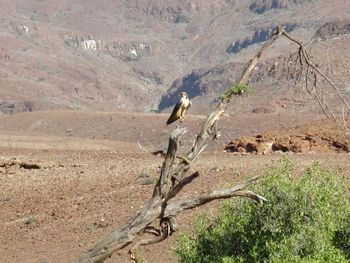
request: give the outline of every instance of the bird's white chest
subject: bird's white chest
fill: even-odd
[[[181,98],[181,106],[184,108],[188,108],[190,104],[190,100],[187,98]]]

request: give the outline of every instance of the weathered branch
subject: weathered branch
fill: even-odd
[[[243,190],[248,186],[256,182],[259,177],[255,177],[243,183],[238,185],[234,188],[226,189],[215,190],[209,193],[199,195],[195,196],[186,197],[168,204],[164,212],[164,217],[174,216],[184,210],[191,209],[195,207],[201,206],[205,204],[214,200],[221,199],[225,199],[233,197],[245,197],[250,198],[260,203],[267,200],[263,197],[251,191]]]
[[[161,169],[161,172],[159,180],[154,189],[154,191],[153,196],[158,195],[159,195],[164,198],[167,194],[170,189],[171,185],[171,172],[172,166],[176,157],[177,151],[179,147],[179,137],[183,135],[186,131],[186,129],[180,128],[176,128],[171,134],[169,139],[169,143],[167,153]]]
[[[281,35],[299,46],[297,54],[297,60],[300,67],[300,76],[305,73],[305,86],[306,90],[310,95],[314,97],[320,107],[327,118],[332,118],[337,123],[337,118],[333,112],[332,107],[327,103],[323,93],[324,92],[323,83],[318,79],[320,78],[327,84],[328,84],[330,88],[336,92],[337,96],[340,100],[342,106],[342,125],[337,124],[346,136],[349,135],[349,129],[345,120],[345,112],[344,108],[346,108],[349,113],[350,111],[350,107],[344,97],[339,90],[326,74],[321,71],[310,59],[305,47],[302,42],[297,40],[289,35],[284,29],[279,29]],[[309,82],[310,77],[311,79],[313,89],[310,89]]]
[[[167,154],[161,170],[161,175],[158,182],[155,187],[152,197],[140,213],[124,225],[121,226],[108,235],[92,248],[82,255],[77,262],[82,263],[98,263],[102,262],[116,251],[125,247],[132,243],[135,238],[154,221],[159,218],[163,211],[165,197],[170,187],[169,179],[171,167],[175,159],[179,145],[179,138],[187,131],[184,129],[175,129],[170,135]]]
[[[246,84],[251,74],[251,72],[255,67],[259,61],[265,50],[272,46],[273,43],[277,40],[284,30],[278,27],[277,28],[276,30],[271,36],[264,44],[260,49],[258,52],[250,61],[247,68],[244,71],[238,83],[239,84]]]
[[[299,46],[300,60],[303,59],[304,59],[308,67],[309,66],[310,67],[328,82],[330,86],[334,89],[344,105],[346,106],[349,111],[350,111],[350,107],[340,92],[338,88],[336,88],[333,82],[320,70],[309,60],[309,57],[302,43],[302,42],[299,41],[290,36],[285,30],[280,28],[279,30],[283,36],[284,36],[290,40],[295,43]],[[299,63],[302,65],[302,62]]]
[[[168,201],[172,198],[176,196],[183,188],[184,187],[189,184],[200,175],[198,171],[195,172],[195,173],[190,176],[187,177],[178,182],[174,188],[172,188],[167,197],[166,201]]]

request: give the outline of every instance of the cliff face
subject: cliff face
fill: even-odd
[[[258,14],[262,14],[273,9],[285,9],[290,8],[296,5],[303,5],[303,4],[315,2],[316,4],[317,0],[267,0],[253,0],[249,7],[251,11],[256,13]]]
[[[1,2],[0,15],[0,60],[3,66],[0,70],[0,97],[2,105],[0,111],[4,113],[34,110],[64,108],[85,110],[120,111],[146,111],[163,110],[173,105],[182,90],[186,90],[200,104],[212,99],[228,86],[232,85],[241,73],[242,67],[251,57],[262,42],[266,40],[277,25],[284,25],[287,30],[306,41],[315,35],[326,40],[338,36],[346,37],[348,30],[347,22],[334,22],[336,17],[340,21],[346,21],[348,1],[340,0],[330,2],[325,0],[304,1],[298,0],[282,1],[235,1],[221,0],[217,1],[201,0],[172,1],[168,0],[122,1],[105,0],[96,2],[91,0],[64,1],[44,1],[30,0],[9,1]],[[269,54],[264,63],[270,65],[291,46],[281,43],[277,44],[273,54]],[[268,72],[257,71],[255,78],[260,78],[259,83],[277,82],[272,79]]]
[[[306,89],[304,78],[300,79],[300,68],[295,62],[296,56],[292,52],[297,52],[297,48],[290,48],[290,51],[278,56],[273,53],[274,46],[272,52],[266,52],[266,57],[259,62],[253,71],[248,84],[253,88],[251,93],[243,96],[234,102],[235,106],[230,110],[234,113],[270,113],[281,114],[291,111],[320,113],[321,111],[317,103]],[[350,63],[350,47],[346,44],[350,38],[350,33],[348,29],[348,21],[334,21],[323,25],[317,30],[313,39],[309,44],[307,49],[311,58],[317,67],[323,71],[336,85],[346,100],[350,99],[350,77],[347,73],[348,63]],[[159,106],[160,111],[176,103],[180,92],[186,91],[195,102],[191,110],[194,114],[203,112],[203,104],[214,103],[220,94],[237,82],[247,64],[235,62],[195,71],[190,74],[176,80],[166,94],[162,96]],[[324,99],[333,109],[335,113],[341,113],[337,99],[337,93],[324,83],[319,83],[322,87]]]
[[[225,89],[230,86],[233,85],[238,78],[241,72],[244,68],[244,64],[240,63],[229,63],[224,65],[220,65],[206,70],[202,69],[194,71],[182,78],[177,79],[172,85],[166,94],[162,96],[159,106],[158,110],[161,111],[168,107],[177,103],[179,95],[182,91],[186,91],[191,99],[205,97],[215,98],[219,94]],[[195,110],[198,107],[194,105]]]
[[[237,40],[227,47],[226,52],[230,54],[234,54],[239,52],[243,49],[255,44],[258,44],[265,41],[270,38],[272,34],[276,29],[276,25],[265,28],[260,28],[252,32],[252,34],[248,36],[241,39]],[[297,24],[292,23],[288,23],[281,26],[289,33],[291,32],[297,28]]]
[[[314,36],[315,37],[319,37],[325,40],[328,39],[332,38],[346,35],[350,34],[350,22],[349,18],[344,20],[339,20],[328,22],[321,26],[316,32]]]

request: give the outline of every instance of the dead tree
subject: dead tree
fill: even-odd
[[[258,178],[253,178],[230,189],[221,189],[199,195],[195,195],[186,197],[173,201],[173,199],[185,186],[189,184],[201,174],[198,171],[190,173],[191,164],[197,159],[206,146],[207,139],[217,135],[216,125],[219,118],[224,112],[224,108],[220,107],[212,113],[211,113],[197,137],[191,150],[184,156],[178,156],[179,143],[179,139],[187,130],[183,128],[176,128],[170,135],[167,153],[161,169],[159,180],[154,188],[153,195],[139,214],[122,226],[116,229],[91,249],[82,255],[78,262],[83,263],[102,262],[116,251],[132,244],[135,238],[143,233],[150,233],[155,235],[155,238],[142,240],[136,243],[130,251],[130,256],[136,260],[134,252],[137,246],[151,244],[164,240],[176,230],[176,215],[184,210],[191,209],[205,204],[216,199],[222,199],[234,197],[247,197],[259,202],[266,201],[263,197],[251,191],[244,189],[248,186],[256,182]],[[153,222],[158,222],[158,227],[152,226]]]
[[[224,199],[234,197],[246,197],[259,202],[267,201],[263,197],[245,188],[258,181],[258,176],[229,189],[214,190],[207,193],[185,197],[174,200],[174,197],[178,195],[184,187],[201,175],[199,171],[191,171],[191,166],[204,150],[210,138],[214,139],[218,137],[217,125],[220,118],[224,113],[227,105],[234,94],[232,92],[231,95],[222,100],[217,107],[207,118],[188,153],[182,156],[178,154],[179,146],[179,140],[186,132],[186,128],[176,128],[170,135],[168,146],[167,150],[158,181],[154,188],[153,194],[142,210],[134,217],[124,224],[114,230],[93,247],[81,255],[76,263],[101,263],[115,252],[132,244],[138,236],[142,240],[135,243],[130,250],[130,258],[137,263],[137,258],[134,252],[140,246],[157,243],[162,241],[171,235],[176,229],[176,215],[182,211],[195,208],[217,199]],[[335,90],[336,88],[332,82],[311,62],[307,53],[302,43],[294,39],[281,28],[278,27],[268,40],[259,51],[249,62],[238,83],[240,85],[245,85],[249,79],[252,71],[259,61],[265,50],[269,48],[279,37],[283,36],[297,44],[299,47],[296,57],[297,57],[302,71],[300,74],[305,76],[305,81],[307,86],[311,76],[314,80],[313,85],[314,90],[317,89],[318,77],[324,78]],[[322,101],[311,89],[309,93],[318,99],[321,107],[325,107]],[[148,239],[142,239],[144,233],[154,234],[154,238]],[[337,89],[339,95],[347,109],[350,110],[348,105]],[[327,116],[327,111],[323,110]]]
[[[287,33],[283,30],[281,30],[282,34],[288,39],[298,45],[298,51],[290,56],[288,60],[294,60],[299,66],[296,82],[304,80],[306,90],[317,102],[321,108],[324,114],[329,118],[336,120],[336,117],[332,109],[325,100],[325,98],[323,95],[323,82],[325,82],[329,87],[335,91],[343,107],[343,119],[345,114],[345,108],[350,113],[350,107],[344,97],[339,90],[331,80],[320,70],[318,66],[313,63],[312,62],[308,53],[302,42],[297,40],[293,38]]]

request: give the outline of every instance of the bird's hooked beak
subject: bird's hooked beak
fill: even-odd
[[[181,98],[188,98],[188,96],[186,92],[181,92],[180,95]]]

